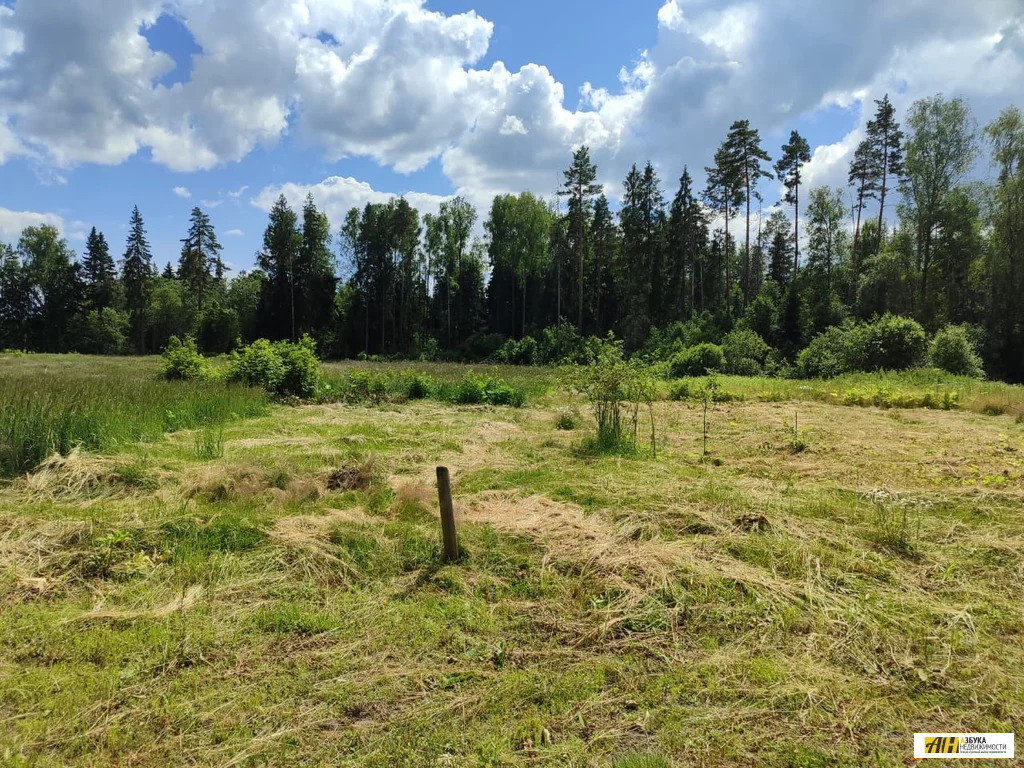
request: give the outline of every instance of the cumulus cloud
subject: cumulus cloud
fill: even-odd
[[[657,40],[623,68],[618,83],[588,85],[571,95],[541,61],[511,71],[501,62],[479,69],[493,33],[493,23],[474,12],[447,14],[428,9],[425,0],[255,0],[243,4],[233,0],[34,0],[0,8],[0,159],[31,152],[60,167],[85,162],[118,163],[146,148],[155,162],[180,171],[194,171],[241,159],[258,147],[271,147],[287,135],[320,148],[329,160],[361,155],[402,172],[415,171],[437,157],[452,186],[479,204],[495,193],[525,189],[550,195],[575,146],[589,144],[602,181],[614,193],[630,164],[652,160],[669,187],[687,162],[701,184],[702,172],[732,120],[743,117],[759,128],[772,155],[797,123],[824,110],[849,110],[847,136],[817,149],[808,175],[821,183],[843,183],[843,169],[874,99],[888,90],[898,108],[938,90],[968,96],[982,122],[1008,102],[1024,100],[1024,19],[1019,0],[911,0],[870,6],[854,0],[836,0],[823,12],[817,0],[780,0],[769,5],[748,0],[666,0],[649,22]],[[159,82],[175,62],[151,47],[142,32],[163,13],[173,13],[192,34],[198,47],[188,80],[167,86]],[[312,187],[329,200],[367,200],[379,193],[335,177]]]
[[[191,197],[191,193],[189,189],[185,187],[181,186],[175,186],[172,191],[175,195],[179,197],[184,199],[188,199]]]
[[[312,194],[315,204],[325,213],[334,225],[339,225],[352,207],[361,208],[370,203],[383,203],[399,195],[374,190],[369,184],[350,177],[336,177],[328,178],[316,184],[308,185],[293,183],[265,187],[251,201],[252,205],[268,213],[278,198],[283,195],[294,209],[302,206],[308,194]],[[421,213],[436,213],[446,197],[418,192],[408,192],[402,196]]]
[[[33,226],[52,225],[63,233],[65,226],[63,218],[55,213],[44,213],[25,211],[14,211],[0,206],[0,238],[9,241],[16,240],[26,227]]]

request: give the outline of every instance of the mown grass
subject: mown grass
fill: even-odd
[[[166,382],[130,374],[104,376],[76,369],[75,373],[42,371],[5,364],[0,375],[0,477],[15,475],[33,468],[53,453],[65,455],[77,447],[99,451],[122,450],[137,443],[154,441],[166,432],[203,427],[213,428],[235,418],[246,418],[266,412],[266,398],[261,392],[225,384]],[[202,448],[215,452],[215,442],[211,437]]]
[[[914,731],[1019,731],[1024,724],[1024,666],[1019,584],[1024,573],[1024,425],[970,411],[856,409],[812,399],[799,403],[802,452],[791,452],[793,403],[749,399],[712,405],[708,441],[718,464],[702,460],[702,412],[690,402],[657,402],[658,455],[585,455],[577,447],[595,428],[587,407],[553,388],[520,409],[419,400],[274,406],[263,416],[224,424],[217,451],[198,456],[202,434],[183,432],[109,456],[75,456],[0,488],[0,755],[13,765],[98,765],[577,766],[902,766],[911,761]],[[438,463],[452,468],[463,560],[442,567],[433,473]],[[452,366],[430,375],[460,381],[465,371]]]

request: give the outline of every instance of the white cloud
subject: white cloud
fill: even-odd
[[[184,199],[188,199],[192,196],[190,190],[185,187],[179,186],[175,186],[172,191],[175,195]]]
[[[63,233],[65,225],[62,217],[54,213],[43,213],[24,211],[15,211],[0,207],[0,238],[11,241],[16,240],[25,228],[32,226],[52,225]]]
[[[400,196],[375,190],[368,184],[349,177],[330,177],[317,184],[307,185],[293,183],[264,187],[252,201],[252,205],[268,213],[282,193],[293,208],[301,208],[308,194],[312,193],[315,203],[329,218],[333,227],[339,227],[348,211],[353,207],[362,208],[368,203],[381,203]],[[409,192],[402,196],[414,207],[422,213],[436,213],[446,197],[423,193]]]
[[[218,207],[223,204],[223,200],[204,200],[199,201],[204,208],[213,209]]]
[[[232,229],[226,231],[225,235],[229,237],[240,237],[244,236],[244,231],[240,229]]]
[[[836,0],[825,9],[815,0],[779,0],[769,5],[743,0],[666,0],[650,23],[657,41],[624,67],[618,83],[587,85],[570,96],[541,61],[510,71],[502,62],[478,70],[493,35],[493,23],[473,12],[446,15],[428,8],[425,0],[255,0],[246,4],[231,0],[23,0],[12,9],[0,5],[0,163],[17,154],[32,153],[59,167],[85,162],[118,163],[146,148],[155,162],[180,171],[200,170],[241,159],[258,147],[273,147],[285,134],[319,147],[330,160],[359,154],[406,173],[438,158],[453,187],[481,206],[495,193],[525,189],[549,196],[574,147],[589,143],[603,183],[615,190],[631,164],[652,160],[669,188],[686,162],[701,186],[703,169],[733,119],[749,118],[774,156],[791,128],[825,108],[851,110],[843,140],[817,148],[807,177],[839,185],[852,147],[849,132],[862,125],[874,98],[889,90],[898,109],[938,90],[968,96],[981,122],[1007,103],[1024,101],[1024,21],[1019,0],[903,0],[866,11],[856,0]],[[167,55],[152,50],[140,30],[166,11],[180,18],[200,46],[189,81],[168,86],[155,84],[174,64]],[[330,179],[312,187],[336,205],[381,194],[350,179]],[[236,200],[248,191],[243,187],[227,194]]]
[[[249,189],[248,185],[244,185],[236,190],[227,192],[228,196],[235,199],[239,198]]]

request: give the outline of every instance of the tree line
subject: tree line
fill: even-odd
[[[403,197],[351,209],[334,238],[327,218],[310,197],[297,213],[282,196],[272,208],[255,269],[228,277],[212,221],[200,208],[193,209],[178,263],[157,269],[138,208],[133,211],[123,256],[116,262],[102,233],[92,229],[80,261],[52,226],[27,227],[16,246],[0,245],[0,347],[56,352],[151,353],[163,349],[171,335],[193,335],[206,353],[223,352],[256,338],[294,339],[308,333],[328,356],[374,355],[480,359],[492,356],[505,341],[539,335],[545,328],[572,326],[578,336],[616,334],[634,352],[698,325],[714,337],[739,327],[758,333],[784,363],[827,328],[888,313],[915,318],[930,332],[948,324],[965,325],[981,350],[990,375],[1024,381],[1024,117],[1012,106],[983,128],[977,125],[965,100],[938,95],[912,103],[901,124],[887,95],[880,100],[849,165],[847,188],[805,187],[804,170],[812,155],[807,141],[795,130],[773,158],[748,120],[734,121],[707,168],[703,190],[684,167],[670,200],[653,165],[633,166],[624,179],[621,206],[613,212],[585,145],[575,151],[556,198],[546,201],[529,192],[497,195],[483,216],[461,196],[444,201],[436,214],[421,215]],[[764,219],[762,189],[774,179],[785,191]],[[971,180],[970,171],[986,156],[995,172],[990,182]]]

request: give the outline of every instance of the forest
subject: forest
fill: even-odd
[[[0,245],[0,349],[98,354],[151,354],[163,350],[172,336],[193,336],[205,354],[225,353],[257,338],[276,340],[311,336],[323,356],[551,364],[586,348],[586,339],[614,334],[630,353],[663,359],[727,339],[754,348],[736,373],[827,376],[858,368],[909,367],[918,363],[926,338],[941,334],[965,344],[975,373],[1009,381],[1024,381],[1024,120],[1018,107],[1007,107],[990,125],[977,125],[965,100],[938,95],[915,102],[899,117],[887,95],[880,99],[849,165],[847,189],[806,184],[810,145],[796,130],[779,149],[763,146],[757,127],[736,120],[701,175],[683,167],[673,192],[650,163],[630,168],[617,208],[606,195],[585,145],[574,152],[557,195],[548,201],[530,192],[498,195],[484,212],[457,195],[423,216],[402,197],[349,211],[343,222],[330,222],[310,196],[298,212],[282,196],[272,208],[254,270],[229,274],[211,217],[197,206],[192,212],[177,263],[156,263],[138,206],[131,213],[129,235],[119,259],[102,232],[92,228],[80,258],[52,226],[28,227],[15,245]],[[905,356],[876,359],[841,351],[866,328],[913,337]]]

